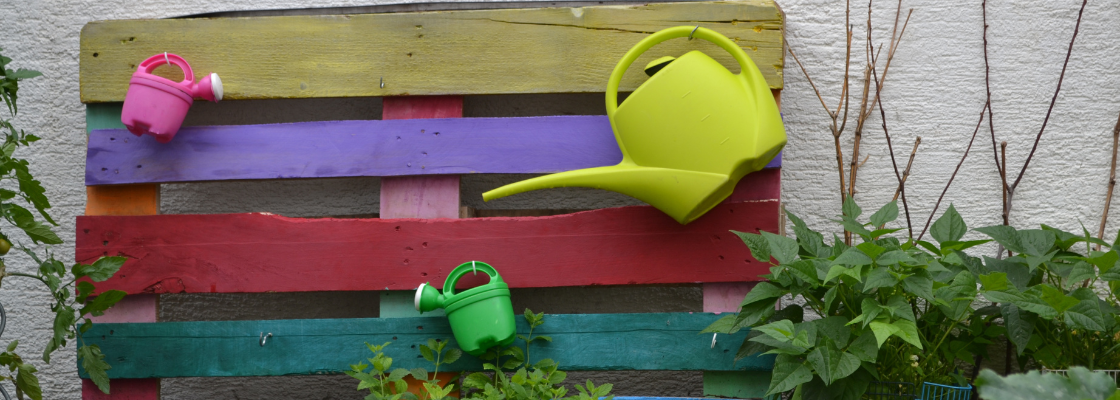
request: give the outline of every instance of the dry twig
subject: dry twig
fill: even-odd
[[[1113,133],[1113,152],[1111,162],[1111,169],[1109,177],[1108,188],[1105,202],[1102,214],[1098,237],[1103,240],[1111,201],[1116,181],[1117,153],[1118,145],[1120,145],[1120,117],[1118,117],[1117,123],[1114,128]],[[1099,252],[1101,245],[1097,243],[1096,248]]]
[[[980,119],[978,122],[971,139],[962,157],[938,199],[933,210],[919,235],[917,240],[921,240],[929,226],[945,194],[948,190],[968,155],[980,127],[984,119],[984,115],[987,107],[987,102],[980,113]]]

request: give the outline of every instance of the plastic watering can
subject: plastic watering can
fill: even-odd
[[[140,63],[132,76],[122,111],[122,123],[136,136],[147,134],[154,136],[159,143],[167,143],[172,139],[181,126],[189,108],[193,103],[194,98],[217,102],[223,98],[223,88],[221,80],[216,73],[211,73],[195,84],[193,70],[184,59],[174,54],[163,53],[151,57]],[[184,76],[183,81],[177,82],[152,74],[157,67],[166,64],[172,64],[182,69]]]
[[[508,286],[493,267],[483,262],[472,261],[460,265],[451,272],[445,281],[443,294],[427,283],[420,284],[416,292],[414,305],[421,314],[435,309],[444,308],[456,340],[463,351],[475,356],[481,355],[488,349],[495,346],[507,346],[515,340],[515,320]],[[482,272],[490,276],[489,283],[457,293],[454,287],[465,274]]]
[[[779,153],[786,143],[786,136],[779,111],[768,86],[758,69],[745,52],[728,38],[712,30],[690,26],[679,26],[657,32],[641,41],[624,55],[611,73],[606,94],[606,112],[624,158],[618,165],[557,173],[510,184],[482,194],[486,201],[532,190],[574,186],[611,190],[637,198],[661,210],[682,224],[686,224],[698,218],[730,195],[738,181],[748,173],[760,170]],[[617,91],[624,73],[637,58],[653,46],[670,39],[683,37],[698,38],[712,42],[731,54],[740,65],[741,73],[734,74],[700,51],[691,51],[678,58],[664,57],[646,67],[653,74],[621,104],[617,105]]]

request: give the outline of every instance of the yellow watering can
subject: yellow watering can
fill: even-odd
[[[779,153],[786,143],[786,136],[779,111],[767,84],[758,69],[744,51],[728,38],[712,30],[689,26],[679,26],[657,32],[641,41],[624,55],[611,74],[606,93],[606,111],[624,158],[619,165],[571,171],[543,176],[504,186],[482,194],[486,201],[536,189],[577,186],[610,190],[637,198],[661,210],[682,224],[686,224],[701,216],[730,195],[738,181],[747,174],[761,169]],[[617,91],[624,73],[638,57],[653,46],[670,39],[683,37],[705,39],[728,51],[740,65],[741,73],[733,74],[716,61],[699,51],[691,51],[678,58],[665,57],[652,62],[646,69],[652,76],[634,91],[621,105],[617,105]]]

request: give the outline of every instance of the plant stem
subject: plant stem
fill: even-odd
[[[1120,118],[1119,116],[1113,131],[1113,150],[1111,162],[1111,167],[1107,192],[1105,203],[1102,214],[1098,237],[1103,240],[1106,226],[1107,218],[1109,213],[1110,203],[1116,182],[1117,150],[1120,143]],[[1095,249],[1100,252],[1101,245],[1097,244]]]
[[[18,276],[23,277],[32,278],[44,283],[45,284],[47,283],[44,279],[37,275],[15,272],[8,272],[4,274],[7,276]]]

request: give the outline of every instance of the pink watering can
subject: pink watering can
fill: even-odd
[[[130,132],[138,136],[149,134],[155,137],[158,142],[167,143],[172,139],[181,126],[194,98],[217,102],[223,98],[223,88],[221,80],[216,73],[212,73],[201,79],[198,83],[194,83],[194,74],[189,64],[182,58],[173,54],[163,53],[151,57],[140,63],[130,81],[129,89],[125,98],[121,119]],[[165,64],[172,64],[180,68],[184,75],[183,81],[177,82],[152,74],[156,67]]]

